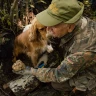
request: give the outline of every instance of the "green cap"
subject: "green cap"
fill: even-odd
[[[48,8],[45,10],[36,15],[37,20],[43,25],[48,26],[53,26],[58,24],[62,22],[67,23],[74,23],[80,19],[82,15],[84,8],[84,4],[76,0],[52,0],[52,1]]]

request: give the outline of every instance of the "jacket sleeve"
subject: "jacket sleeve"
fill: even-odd
[[[90,64],[95,64],[91,62],[95,62],[96,64],[96,53],[90,52],[78,52],[73,54],[72,54],[66,57],[57,68],[40,68],[36,69],[34,74],[37,78],[38,79],[42,82],[64,82],[74,76],[81,68],[85,68],[90,66]]]

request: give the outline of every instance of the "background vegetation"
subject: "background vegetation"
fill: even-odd
[[[1,24],[0,29],[4,30],[6,28],[12,31],[16,34],[18,31],[18,22],[19,20],[23,22],[23,26],[27,25],[28,24],[29,14],[31,12],[33,12],[35,15],[48,7],[48,6],[51,2],[51,0],[0,0],[0,26]],[[78,1],[82,1],[85,5],[84,15],[89,17],[90,18],[95,19],[96,17],[96,0],[80,0]],[[26,20],[24,22],[24,20],[26,16]]]

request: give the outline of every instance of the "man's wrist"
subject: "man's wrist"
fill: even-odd
[[[38,69],[31,68],[32,72],[32,76],[33,74],[35,77],[37,70]]]

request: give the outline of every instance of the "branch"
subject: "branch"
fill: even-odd
[[[14,15],[14,11],[16,7],[17,5],[18,7],[18,1],[20,0],[14,0],[13,4],[12,4],[10,12],[11,23],[13,26]]]

